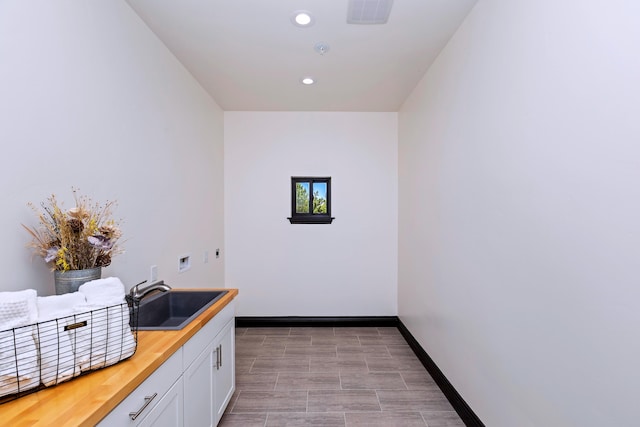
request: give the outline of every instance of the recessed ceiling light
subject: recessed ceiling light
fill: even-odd
[[[307,27],[313,25],[314,19],[310,12],[302,10],[300,10],[293,13],[291,17],[291,20],[294,25],[301,27]]]
[[[307,85],[311,85],[315,83],[315,80],[311,77],[305,77],[301,79],[302,84]]]

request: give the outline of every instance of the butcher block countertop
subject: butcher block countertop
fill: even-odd
[[[8,426],[93,426],[103,418],[211,319],[239,294],[237,289],[193,289],[197,290],[225,290],[230,291],[180,331],[139,331],[136,353],[129,359],[108,367],[100,369],[58,385],[30,394],[0,405],[0,424]]]

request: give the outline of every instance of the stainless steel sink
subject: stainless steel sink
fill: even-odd
[[[217,301],[229,291],[212,291],[174,290],[157,294],[143,299],[138,308],[138,330],[180,330]]]

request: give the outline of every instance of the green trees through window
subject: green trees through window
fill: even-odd
[[[296,188],[296,206],[295,213],[309,213],[309,182],[295,182]]]
[[[318,182],[314,184],[313,201],[313,214],[327,214],[327,209],[326,188],[327,184]]]

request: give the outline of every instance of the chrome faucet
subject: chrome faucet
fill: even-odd
[[[158,281],[152,283],[146,287],[140,288],[140,286],[147,282],[146,280],[139,283],[132,287],[129,294],[133,299],[139,300],[149,293],[155,291],[159,291],[166,292],[171,290],[171,287],[165,284],[163,280]]]

